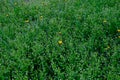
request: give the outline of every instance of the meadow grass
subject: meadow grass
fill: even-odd
[[[120,80],[120,4],[119,0],[28,0],[0,0],[0,80]]]

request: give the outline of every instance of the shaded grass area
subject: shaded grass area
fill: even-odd
[[[100,0],[102,1],[96,0],[41,0],[33,1],[31,0],[27,2],[22,0],[18,1],[2,0],[0,3],[0,80],[58,80],[119,80],[120,78],[120,38],[120,5],[119,0]]]

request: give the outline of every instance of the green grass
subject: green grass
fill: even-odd
[[[0,3],[0,80],[58,80],[120,80],[120,23],[120,4],[119,0],[32,0],[28,2],[24,0],[1,0]],[[61,44],[57,43],[62,40]]]

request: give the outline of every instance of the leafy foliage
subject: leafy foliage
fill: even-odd
[[[111,1],[105,0],[34,0],[36,1],[30,0],[2,0],[0,3],[0,80],[58,80],[115,80],[119,80],[120,78],[120,38],[120,5],[119,0],[109,0]]]

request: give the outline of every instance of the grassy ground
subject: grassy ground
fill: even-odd
[[[0,80],[120,80],[120,4],[119,0],[37,0],[31,1],[13,0],[0,0]]]

